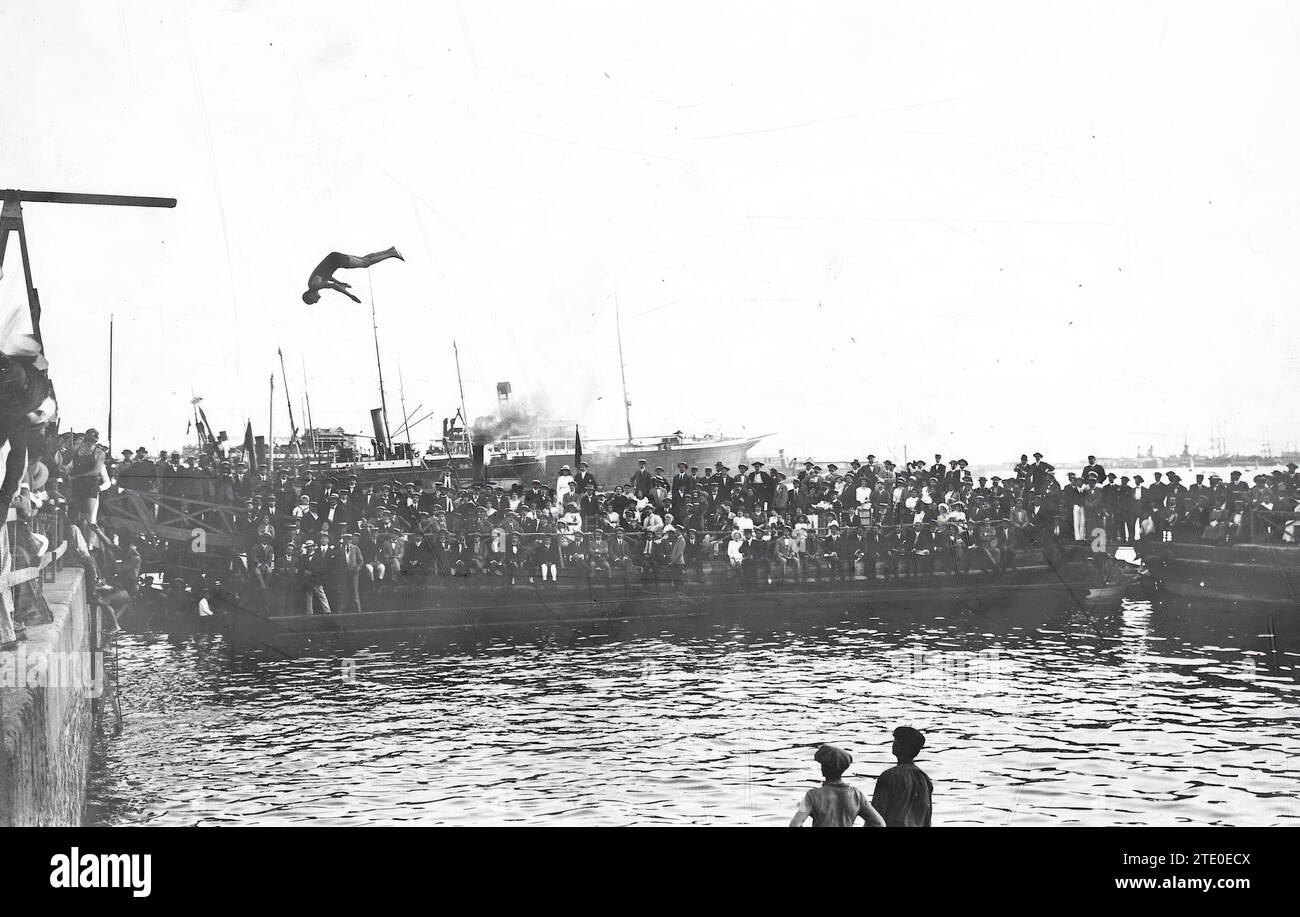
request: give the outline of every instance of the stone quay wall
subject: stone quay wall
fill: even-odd
[[[59,572],[54,582],[44,584],[44,594],[54,618],[51,624],[27,627],[28,638],[17,650],[0,652],[0,826],[73,826],[82,825],[94,727],[94,699],[102,694],[103,659],[95,650],[97,631],[93,608],[87,602],[83,570],[70,567]]]

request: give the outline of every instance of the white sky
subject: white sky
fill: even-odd
[[[235,440],[247,415],[263,433],[276,346],[283,346],[298,414],[306,360],[315,422],[363,431],[378,399],[368,310],[332,293],[312,308],[299,300],[309,269],[331,249],[359,254],[397,244],[409,258],[372,269],[392,418],[397,418],[399,366],[409,406],[451,415],[458,401],[451,339],[459,340],[471,416],[493,409],[498,379],[582,423],[584,436],[622,433],[612,294],[621,304],[635,430],[778,431],[760,450],[843,455],[896,450],[998,459],[1041,448],[1050,458],[1156,447],[1207,449],[1212,433],[1243,450],[1300,441],[1296,244],[1300,237],[1300,15],[1285,3],[566,3],[68,3],[45,0],[0,5],[0,187],[177,196],[176,211],[32,205],[25,208],[47,345],[66,429],[105,425],[108,314],[117,315],[115,448],[181,444],[193,392]],[[282,385],[277,379],[277,432],[287,432]],[[341,273],[366,298],[364,272]],[[11,255],[5,285],[20,274]]]

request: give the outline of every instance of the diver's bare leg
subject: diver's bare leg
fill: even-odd
[[[353,256],[335,252],[328,257],[332,269],[365,269],[381,261],[393,258],[404,260],[400,252],[395,248],[391,248],[384,251],[368,254],[364,256]]]
[[[365,255],[363,259],[366,263],[367,267],[387,259],[394,258],[404,261],[404,256],[394,246],[386,250]]]

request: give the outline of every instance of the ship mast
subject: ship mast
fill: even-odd
[[[382,372],[382,368],[377,331],[377,321],[373,295],[373,281],[369,279],[369,272],[367,271],[372,312],[372,326],[374,337],[379,386],[381,398],[381,410],[383,421],[385,438],[387,442],[387,448],[391,449],[391,435],[389,431],[386,404],[386,400]]]
[[[274,374],[271,373],[269,379],[269,396],[267,442],[267,461],[269,470],[273,476],[275,467],[273,424],[274,406]]]
[[[414,467],[413,456],[410,446],[409,422],[404,399],[404,381],[402,375],[401,367],[399,361],[399,395],[403,421],[403,427],[408,437],[407,447],[408,459],[408,467]]]
[[[627,391],[625,367],[621,334],[621,321],[616,291],[615,293],[616,331],[618,339],[618,349],[619,353],[623,400],[627,433],[627,444],[631,446],[633,439],[632,430],[630,420],[630,402]]]
[[[292,409],[292,402],[284,362],[283,354],[281,348],[277,346],[277,352],[281,366],[282,376],[282,380],[284,385],[287,408],[291,430],[289,449],[296,453],[298,450],[298,429],[296,426]]]
[[[315,452],[317,447],[315,442],[316,436],[311,414],[308,378],[305,366],[305,356],[302,359],[302,370],[304,385],[304,413],[308,434],[309,451]]]
[[[465,432],[466,441],[471,455],[473,454],[472,443],[472,433],[466,412],[464,391],[459,360],[457,342],[453,339],[453,348],[457,373],[461,407],[461,414],[462,422]]]

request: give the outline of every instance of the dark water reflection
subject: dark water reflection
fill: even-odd
[[[850,749],[857,759],[846,778],[868,790],[888,764],[889,730],[905,722],[925,729],[931,741],[920,762],[936,781],[935,824],[1300,824],[1300,736],[1297,725],[1299,647],[1266,619],[1180,613],[1133,602],[1115,617],[1046,623],[971,619],[914,624],[870,618],[788,632],[699,627],[685,634],[594,635],[562,640],[501,639],[463,648],[414,646],[289,661],[232,660],[219,637],[124,637],[120,651],[125,732],[105,743],[91,786],[90,820],[98,824],[782,824],[817,777],[810,745],[829,740]]]

